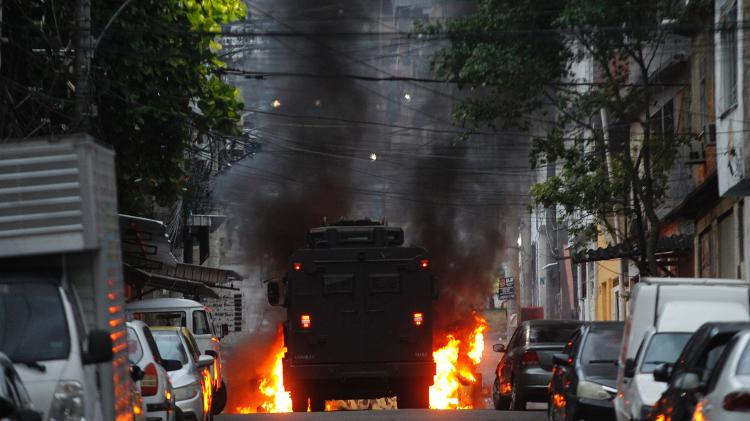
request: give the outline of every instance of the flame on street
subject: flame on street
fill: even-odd
[[[258,385],[259,399],[257,406],[241,406],[236,408],[236,413],[245,414],[258,412],[275,413],[281,413],[292,412],[292,403],[290,392],[284,389],[283,380],[283,369],[282,360],[287,350],[283,343],[283,332],[280,326],[270,354],[271,356],[263,365],[263,369],[260,370],[261,374]]]
[[[477,379],[474,373],[477,365],[481,362],[484,349],[484,332],[489,328],[485,319],[475,314],[474,318],[476,323],[472,328],[461,332],[453,332],[445,336],[446,344],[433,352],[433,357],[436,364],[436,373],[433,386],[430,387],[429,393],[430,409],[470,409],[474,407],[471,393],[466,390],[477,386]]]

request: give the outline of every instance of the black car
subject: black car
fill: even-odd
[[[13,363],[9,360],[5,354],[0,352],[0,419],[14,421],[42,421],[41,414],[33,410],[31,401],[23,383],[14,368]]]
[[[650,419],[657,420],[669,419],[673,421],[690,421],[697,403],[705,392],[706,386],[713,370],[728,343],[738,332],[750,328],[750,322],[710,322],[704,324],[691,336],[674,365],[662,364],[653,371],[654,380],[668,383],[667,389],[656,403],[650,414]],[[685,375],[695,373],[701,381],[696,389],[687,390],[683,387]]]
[[[552,371],[553,362],[552,358],[554,354],[562,351],[571,336],[583,322],[568,320],[533,320],[523,322],[515,331],[508,344],[507,348],[502,344],[493,345],[493,350],[504,353],[496,369],[496,377],[493,384],[492,393],[494,408],[499,409],[525,410],[527,402],[547,402],[547,391]]]
[[[617,373],[617,362],[620,351],[624,324],[620,322],[592,322],[581,326],[571,337],[562,353],[552,356],[555,363],[549,389],[548,413],[550,421],[603,420],[615,420],[613,400],[616,393]]]

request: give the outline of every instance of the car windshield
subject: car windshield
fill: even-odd
[[[572,325],[553,325],[531,326],[528,332],[528,343],[565,343],[572,335],[578,327],[577,325],[570,324]]]
[[[186,313],[183,311],[166,311],[164,312],[133,312],[132,315],[133,319],[142,321],[149,326],[172,327],[186,327]]]
[[[0,350],[15,362],[33,362],[64,359],[68,357],[70,345],[70,341],[64,308],[57,286],[46,283],[18,283],[0,283]]]
[[[584,365],[597,364],[613,364],[617,361],[620,351],[623,329],[622,325],[612,325],[614,326],[600,327],[591,330],[586,339],[581,352],[581,363]]]
[[[657,333],[652,337],[644,356],[641,368],[641,373],[652,373],[660,364],[673,364],[679,356],[685,345],[691,336],[691,333]]]
[[[162,331],[154,330],[152,333],[155,340],[162,359],[177,360],[186,365],[189,362],[187,354],[178,333],[174,331]]]
[[[750,342],[746,343],[746,344],[738,363],[737,371],[737,375],[750,375]]]

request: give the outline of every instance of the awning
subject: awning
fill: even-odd
[[[126,215],[120,215],[120,227],[123,261],[126,271],[126,280],[139,287],[147,286],[166,289],[177,292],[208,297],[219,297],[211,288],[229,289],[236,290],[236,288],[221,285],[234,281],[241,281],[243,277],[236,272],[219,268],[180,263],[171,252],[171,244],[166,233],[166,226],[161,222],[156,220]]]
[[[176,278],[151,272],[124,264],[125,279],[140,288],[150,287],[156,289],[164,289],[185,294],[191,296],[198,296],[218,299],[219,295],[205,283],[186,279]]]
[[[621,258],[634,258],[640,255],[637,245],[629,246],[622,244],[610,246],[603,248],[597,248],[585,250],[574,255],[572,259],[574,263],[579,263],[609,260]],[[693,248],[693,239],[692,235],[674,235],[657,241],[656,252],[657,255],[670,254],[684,254],[690,252]]]
[[[193,227],[206,227],[210,232],[214,232],[224,223],[227,218],[223,215],[211,215],[195,214],[188,217],[189,224]]]

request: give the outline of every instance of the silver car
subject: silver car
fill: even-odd
[[[182,365],[179,369],[169,372],[169,377],[173,387],[174,399],[178,408],[177,415],[178,420],[183,419],[187,421],[208,421],[214,418],[211,410],[212,400],[212,382],[210,368],[214,361],[213,357],[200,354],[198,347],[189,330],[183,327],[152,327],[152,332],[162,358],[179,361]]]
[[[713,421],[746,421],[750,416],[750,330],[745,330],[736,334],[734,338],[728,343],[722,355],[705,385],[701,385],[701,380],[699,374],[690,372],[682,373],[680,378],[673,380],[685,390],[692,390],[704,388],[704,397],[697,403],[693,416],[693,420]]]

